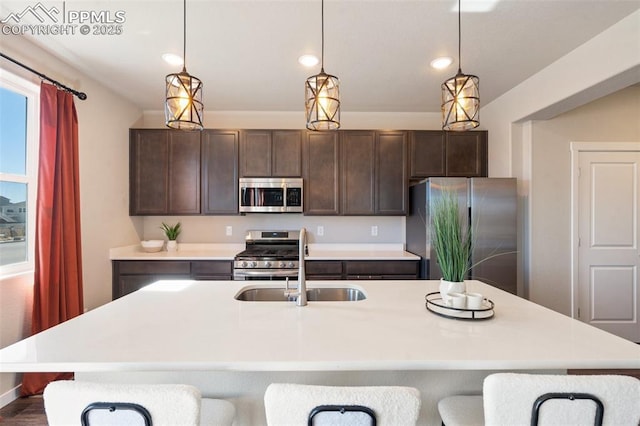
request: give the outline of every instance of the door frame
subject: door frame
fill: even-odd
[[[636,151],[640,152],[640,142],[584,142],[570,141],[571,165],[571,267],[571,317],[578,320],[579,284],[578,278],[579,276],[579,222],[578,218],[579,186],[579,158],[581,152],[609,152]]]

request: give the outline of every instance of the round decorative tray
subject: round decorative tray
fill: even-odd
[[[428,310],[438,315],[449,318],[469,320],[483,320],[488,319],[494,316],[494,304],[491,300],[484,298],[481,309],[454,308],[445,304],[439,292],[433,292],[427,294],[425,297],[427,310]]]

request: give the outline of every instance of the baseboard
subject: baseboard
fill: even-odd
[[[0,396],[0,408],[2,408],[19,398],[21,385],[19,385],[11,389]]]

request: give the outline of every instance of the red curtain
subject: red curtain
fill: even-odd
[[[34,294],[32,321],[32,333],[35,334],[81,314],[83,310],[82,272],[79,192],[78,141],[78,124],[73,95],[49,84],[42,83],[40,95],[40,137],[38,183],[36,210]],[[72,378],[72,373],[24,373],[21,391],[22,396],[41,394],[49,381]]]

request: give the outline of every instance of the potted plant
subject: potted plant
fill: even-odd
[[[471,267],[471,258],[473,242],[471,224],[467,223],[460,213],[456,193],[444,190],[441,197],[435,201],[432,213],[432,238],[437,260],[442,273],[442,277],[440,285],[440,292],[443,300],[446,304],[449,300],[448,293],[464,293],[466,289],[464,281]]]
[[[167,243],[167,251],[177,251],[177,238],[181,231],[181,223],[179,222],[172,226],[166,224],[166,223],[162,222],[162,226],[160,227],[163,231],[169,241]]]

